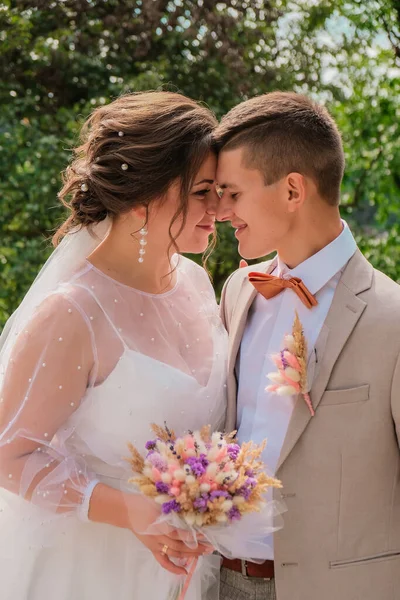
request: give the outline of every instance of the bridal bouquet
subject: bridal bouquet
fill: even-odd
[[[265,495],[270,488],[281,488],[281,482],[267,475],[261,457],[266,442],[258,446],[250,442],[239,446],[235,440],[235,433],[225,434],[218,432],[211,433],[210,426],[205,426],[199,431],[191,432],[179,438],[167,427],[152,426],[155,437],[146,443],[146,453],[144,458],[133,445],[128,444],[131,452],[130,463],[135,475],[130,481],[145,495],[151,498],[161,506],[162,515],[160,519],[179,529],[191,532],[195,541],[199,532],[222,554],[228,557],[258,560],[262,558],[262,551],[265,547],[265,537],[277,528],[274,518],[282,512],[273,501],[266,502]],[[246,555],[242,557],[243,549]]]

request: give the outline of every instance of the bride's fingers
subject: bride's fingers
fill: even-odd
[[[193,535],[186,531],[182,530],[172,530],[164,533],[165,536],[170,538],[171,539],[180,541],[189,542],[193,541],[194,539]]]
[[[196,554],[191,553],[183,551],[177,551],[173,549],[169,548],[167,552],[167,556],[171,559],[171,558],[176,559],[180,559],[185,561],[194,560],[192,559],[200,556],[205,553],[196,555]]]
[[[197,540],[200,544],[201,543],[207,547],[212,547],[214,548],[212,544],[204,534],[198,533],[197,536]]]
[[[160,547],[160,551],[164,546],[168,546],[168,554],[171,554],[172,551],[177,552],[183,555],[187,556],[200,555],[208,553],[213,550],[211,546],[207,546],[203,544],[198,544],[197,548],[191,548],[182,542],[166,537],[164,537],[158,540]]]
[[[187,570],[183,567],[178,566],[171,562],[167,555],[164,555],[160,553],[154,552],[153,555],[159,564],[165,569],[175,574],[180,575],[187,575]]]
[[[183,542],[187,544],[192,544],[196,542],[206,546],[208,548],[212,547],[212,545],[202,533],[197,533],[197,531],[195,535],[187,531],[181,530],[171,530],[170,532],[163,534],[171,539]]]

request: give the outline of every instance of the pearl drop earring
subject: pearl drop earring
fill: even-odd
[[[147,227],[145,225],[140,231],[141,238],[139,242],[140,245],[138,262],[143,264],[144,260],[144,256],[146,252],[145,247],[147,244],[146,237],[148,233]]]

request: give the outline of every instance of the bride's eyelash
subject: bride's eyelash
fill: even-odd
[[[194,192],[194,195],[201,196],[203,196],[209,193],[211,190],[212,189],[208,188],[206,189],[205,189]]]

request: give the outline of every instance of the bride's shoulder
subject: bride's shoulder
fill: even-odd
[[[63,352],[63,358],[79,349],[88,348],[92,345],[89,327],[89,321],[79,305],[57,288],[38,300],[36,304],[21,314],[17,311],[15,315],[15,319],[11,324],[10,349],[16,356],[35,355],[40,356],[46,351],[57,353]]]
[[[83,269],[76,273],[68,280],[62,281],[41,300],[33,314],[36,322],[40,324],[42,321],[54,324],[60,323],[70,329],[75,329],[79,326],[82,333],[86,330],[92,331],[93,321],[101,316],[101,310],[95,292],[95,287],[91,280],[87,280],[86,273],[86,269]],[[86,323],[87,327],[82,327],[82,321]]]
[[[204,267],[203,267],[198,264],[193,260],[183,256],[180,256],[178,266],[180,273],[185,277],[192,281],[194,284],[206,289],[208,291],[213,289],[209,275]]]

